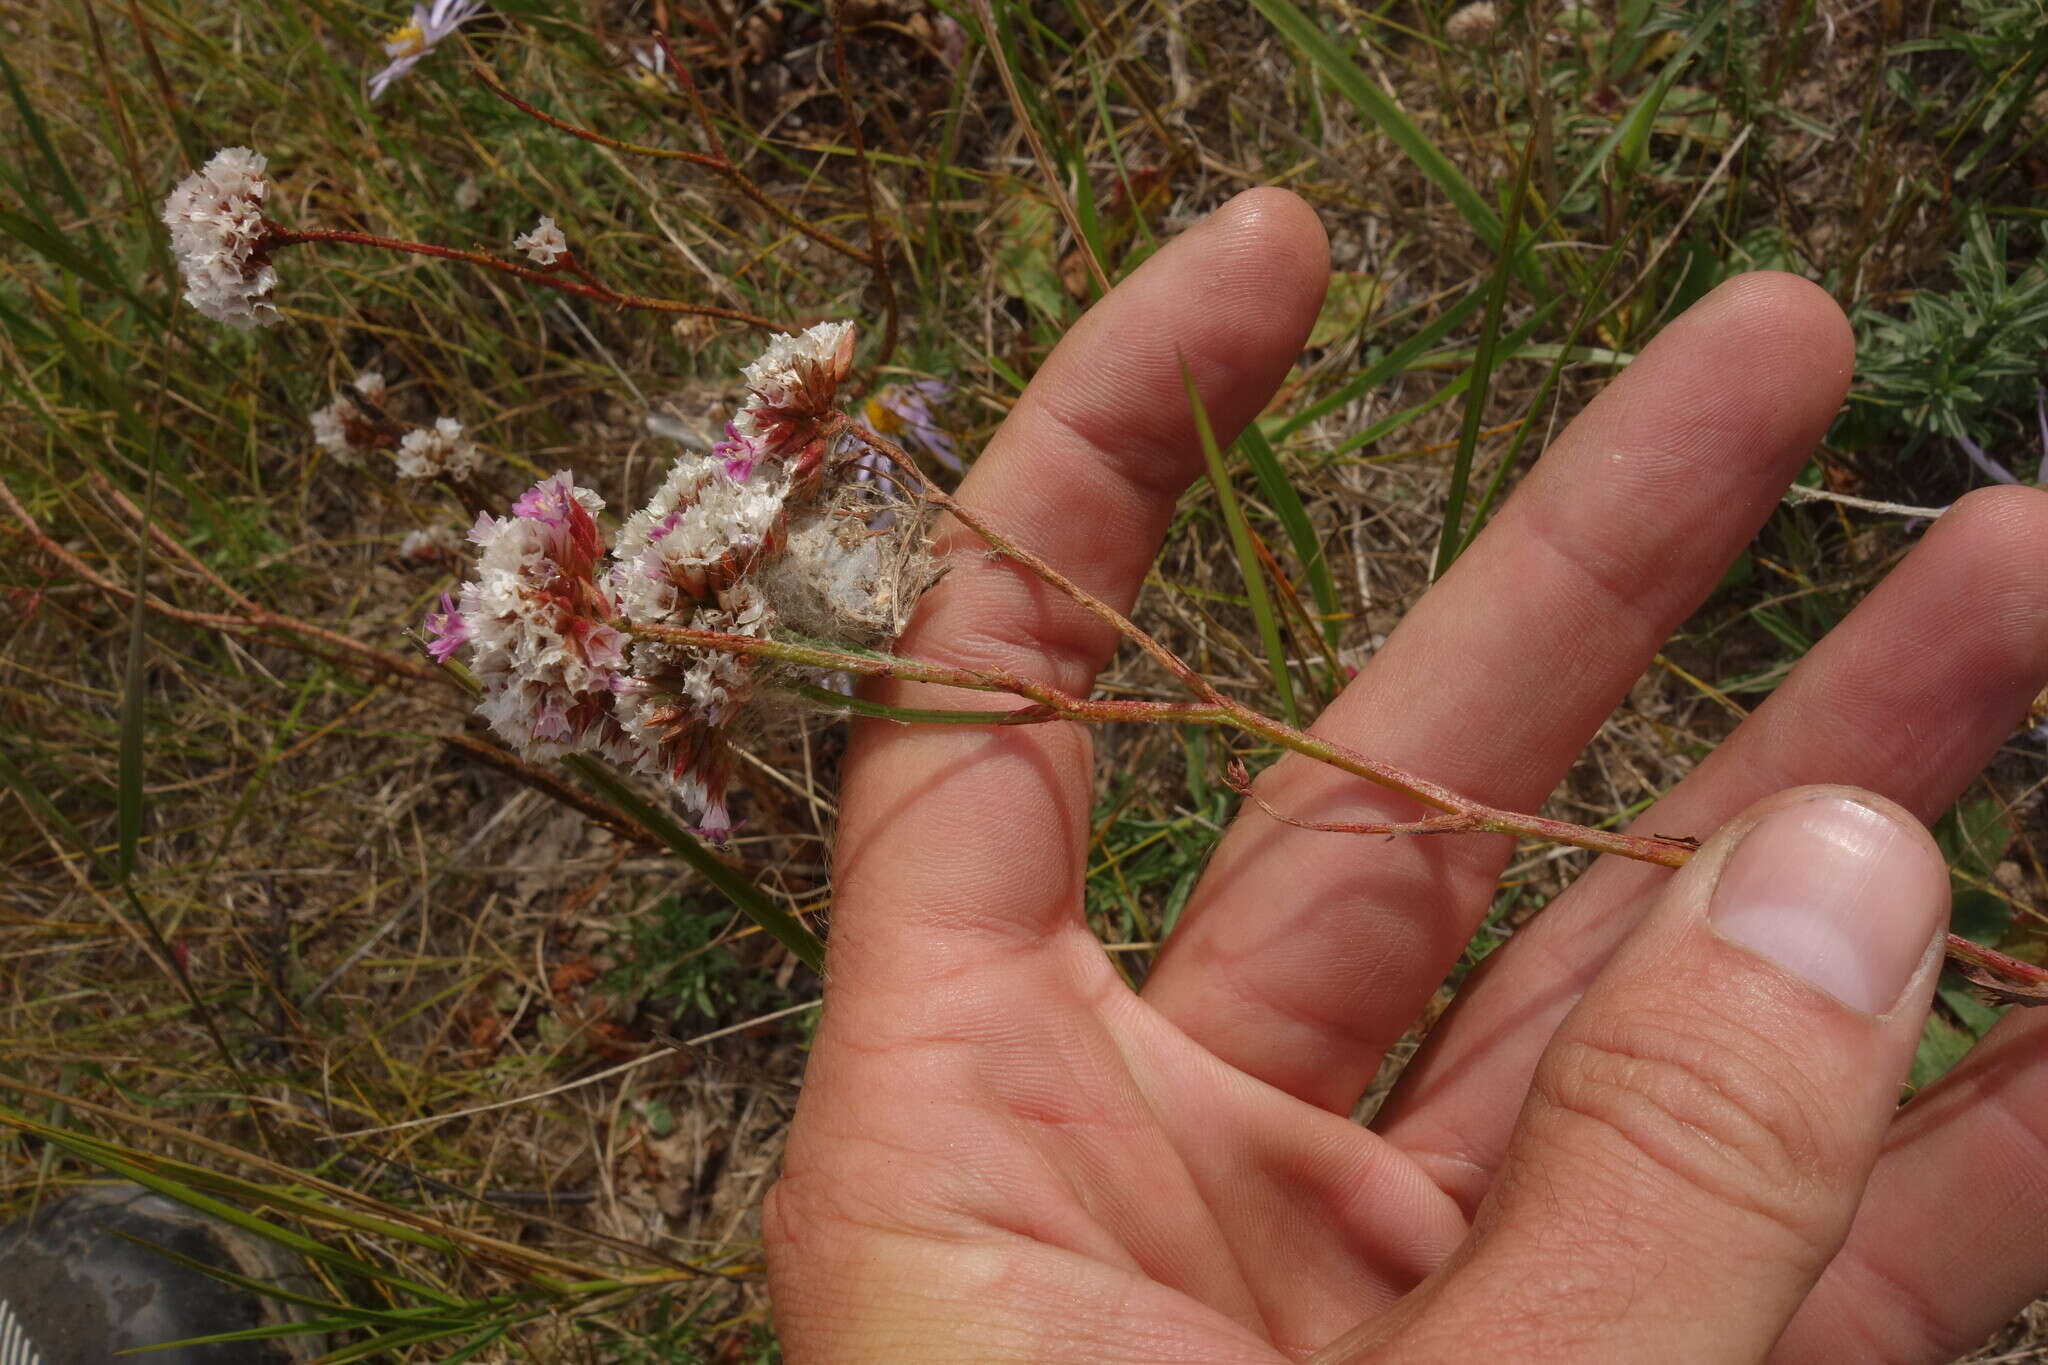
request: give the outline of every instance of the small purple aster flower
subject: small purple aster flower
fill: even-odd
[[[865,402],[863,414],[874,428],[882,434],[900,436],[908,443],[920,446],[949,470],[960,474],[965,468],[953,436],[938,425],[930,407],[934,401],[943,401],[951,392],[951,386],[939,378],[884,386]]]
[[[413,4],[409,22],[393,30],[385,39],[383,45],[390,62],[370,79],[369,95],[372,102],[381,97],[393,82],[406,75],[435,46],[479,13],[483,7],[483,0],[433,0],[431,5]]]

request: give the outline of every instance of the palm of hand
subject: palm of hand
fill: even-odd
[[[1252,812],[1228,834],[1141,995],[1129,991],[1081,920],[1092,772],[1088,735],[1073,727],[861,727],[847,768],[825,1014],[780,1182],[763,1214],[778,1325],[793,1360],[1297,1360],[1400,1299],[1458,1254],[1489,1192],[1515,1179],[1515,1127],[1548,1040],[1667,874],[1603,863],[1492,961],[1411,1065],[1371,1130],[1346,1118],[1386,1050],[1423,1006],[1482,914],[1510,846],[1492,837],[1367,842],[1287,828]],[[1495,805],[1535,808],[1671,631],[1712,588],[1824,430],[1848,379],[1847,330],[1824,295],[1782,276],[1730,285],[1671,327],[1547,453],[1496,523],[1413,613],[1316,728]],[[1103,598],[1129,605],[1185,482],[1200,467],[1177,375],[1184,354],[1224,437],[1268,400],[1312,320],[1329,267],[1318,227],[1298,200],[1264,191],[1244,197],[1163,252],[1082,321],[1021,401],[960,495]],[[1636,827],[1703,833],[1764,794],[1802,781],[1860,782],[1929,817],[1965,786],[2036,688],[2048,640],[2048,591],[2015,574],[2048,518],[2034,495],[1993,495],[1953,513],[1740,731]],[[2048,1199],[2039,1173],[1983,1154],[2010,1147],[2012,1120],[2048,1133],[2031,1018],[2014,1018],[1897,1123],[1847,1246],[1818,1256],[1780,1351],[1787,1359],[1935,1359],[1984,1334],[2048,1273],[2041,1248],[1983,1267],[1977,1249],[1932,1234],[1937,1215],[2020,1239]],[[1015,566],[962,553],[899,647],[910,656],[1010,668],[1083,692],[1116,638]],[[1276,808],[1325,820],[1409,818],[1403,801],[1292,757],[1261,779]],[[1507,1301],[1527,1324],[1581,1298],[1584,1278],[1538,1259]],[[1644,1212],[1598,1188],[1575,1191],[1574,1239],[1611,1238]]]

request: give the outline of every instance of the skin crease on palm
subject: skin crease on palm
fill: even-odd
[[[1305,1359],[1364,1322],[1345,1358],[1380,1360],[1941,1361],[1975,1345],[2048,1282],[2048,1011],[2014,1010],[1954,1073],[1894,1112],[1939,958],[1926,951],[1898,1003],[1881,1016],[1856,1011],[1705,927],[1702,909],[1740,834],[1817,783],[1848,783],[1927,876],[1929,915],[1943,913],[1946,883],[1924,831],[2002,742],[2048,673],[2048,494],[2011,487],[1964,498],[1717,752],[1634,826],[1638,832],[1720,834],[1679,874],[1608,858],[1491,959],[1436,1029],[1371,1128],[1347,1118],[1383,1055],[1425,1004],[1485,910],[1511,845],[1491,835],[1372,841],[1289,828],[1251,810],[1229,830],[1141,995],[1126,988],[1082,921],[1092,742],[1084,727],[858,727],[846,767],[825,1011],[764,1232],[777,1327],[791,1361],[1267,1362]],[[1792,276],[1733,279],[1668,326],[1544,454],[1491,525],[1316,724],[1356,748],[1499,806],[1537,808],[1669,634],[1703,601],[1823,436],[1852,375],[1852,337],[1829,297]],[[1075,325],[975,466],[959,497],[1103,598],[1127,609],[1200,458],[1180,380],[1183,355],[1225,439],[1267,403],[1303,344],[1329,274],[1327,243],[1311,209],[1284,191],[1245,193],[1160,252]],[[910,656],[1015,669],[1084,692],[1116,637],[1054,591],[955,532],[956,556],[899,647]],[[1412,818],[1408,803],[1292,756],[1260,777],[1259,795],[1288,813],[1322,821]],[[904,687],[890,699],[973,707],[986,701]]]

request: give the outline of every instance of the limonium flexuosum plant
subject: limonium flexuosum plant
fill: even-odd
[[[652,782],[713,842],[730,833],[735,746],[801,709],[820,707],[923,724],[1145,723],[1216,726],[1317,760],[1411,798],[1434,813],[1404,823],[1320,824],[1264,807],[1273,818],[1314,829],[1381,836],[1499,832],[1677,866],[1698,846],[1693,838],[1617,833],[1492,807],[1271,717],[1225,693],[1145,631],[939,487],[889,435],[916,443],[951,471],[966,463],[932,411],[948,389],[930,380],[886,384],[862,401],[855,379],[856,327],[843,320],[790,328],[739,310],[628,293],[601,280],[579,257],[572,229],[545,215],[498,254],[331,229],[286,227],[268,216],[267,159],[246,147],[224,148],[172,190],[162,210],[190,303],[207,317],[247,330],[280,322],[278,252],[303,244],[359,245],[459,261],[615,308],[693,314],[773,334],[743,375],[745,394],[707,453],[683,453],[648,501],[608,531],[605,499],[565,469],[538,481],[498,513],[478,476],[484,456],[453,416],[407,430],[384,412],[385,375],[366,369],[311,420],[318,445],[343,464],[385,450],[403,475],[443,482],[485,508],[469,531],[474,567],[424,620],[425,650],[473,691],[492,732],[526,760],[608,764]],[[1186,701],[1109,700],[1069,695],[1032,677],[901,657],[888,648],[940,570],[929,532],[938,511],[1117,631],[1188,693]],[[871,270],[886,302],[880,356],[894,350],[895,296],[875,214],[865,249],[807,223],[765,194],[731,163],[672,51],[658,34],[656,76],[677,79],[699,114],[708,153],[673,152],[623,143],[544,114],[483,75],[493,93],[549,125],[624,153],[680,157],[726,178],[777,220]],[[2048,972],[1951,935],[1948,948],[1959,969],[1990,993],[2018,1003],[2048,1004]],[[1024,699],[998,710],[909,710],[846,692],[847,678],[886,678]],[[816,941],[780,911],[749,903],[743,885],[735,900],[816,965]],[[334,647],[333,633],[262,612],[261,627]],[[452,558],[445,532],[407,539],[402,558]],[[7,495],[9,507],[50,554],[64,555]],[[1248,780],[1234,759],[1226,780],[1249,797]],[[731,872],[683,850],[714,881]],[[1206,444],[1210,438],[1191,379],[1188,391]],[[385,655],[386,671],[416,673],[417,666]]]

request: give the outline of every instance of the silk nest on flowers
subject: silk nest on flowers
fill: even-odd
[[[880,645],[899,633],[916,598],[934,578],[924,516],[911,515],[890,481],[854,478],[852,453],[841,448],[836,394],[851,365],[854,329],[848,323],[827,323],[775,340],[746,374],[749,397],[710,456],[683,454],[647,505],[630,515],[607,546],[598,522],[605,503],[564,470],[532,487],[504,517],[480,516],[469,537],[480,550],[475,576],[426,620],[431,651],[443,661],[463,650],[482,690],[479,709],[497,734],[533,759],[587,751],[654,778],[692,812],[706,835],[721,839],[732,827],[726,801],[734,741],[793,708],[776,685],[801,669],[755,656],[648,637],[649,628],[670,627],[767,640],[783,637],[859,647]]]

